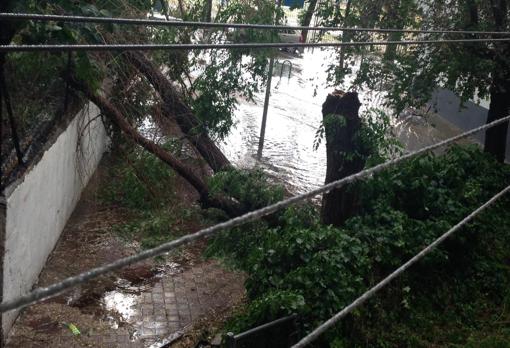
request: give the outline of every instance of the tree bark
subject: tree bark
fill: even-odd
[[[491,88],[491,97],[487,120],[487,124],[494,121],[510,115],[510,79],[500,79],[496,78],[492,87]],[[486,131],[485,142],[485,151],[495,156],[498,161],[502,163],[505,161],[508,130],[508,121],[491,128]]]
[[[122,132],[136,143],[154,155],[167,164],[196,189],[200,196],[200,201],[203,207],[212,207],[220,209],[224,211],[231,217],[239,216],[245,210],[235,201],[227,198],[211,196],[207,184],[199,177],[194,174],[192,170],[178,159],[161,147],[152,141],[142,136],[112,104],[105,98],[93,92],[89,87],[73,78],[70,78],[70,85],[77,90],[81,91],[85,96],[100,108],[102,113],[121,129]]]
[[[212,20],[212,0],[206,0],[204,15],[204,22],[211,22]]]
[[[17,30],[16,26],[16,22],[5,20],[0,20],[0,43],[3,45],[8,45],[11,41]],[[12,12],[14,5],[15,1],[9,0],[2,0],[0,3],[0,12]]]
[[[385,0],[374,0],[367,3],[370,5],[363,9],[363,11],[360,15],[360,21],[361,27],[373,28],[379,19],[382,11]]]
[[[384,26],[387,27],[397,29],[403,29],[403,24],[399,12],[401,4],[400,0],[393,1],[388,2],[388,13],[387,17],[388,25]],[[392,61],[396,58],[397,46],[396,44],[391,44],[386,46],[384,56],[385,61]],[[402,37],[403,33],[401,32],[393,32],[388,35],[387,41],[399,41]]]
[[[361,126],[361,121],[358,114],[361,104],[356,93],[330,93],[322,106],[322,110],[326,139],[327,161],[326,184],[327,184],[358,172],[363,169],[366,157],[355,155],[364,152],[361,148],[357,137]],[[350,185],[334,189],[323,195],[321,214],[321,219],[324,224],[339,227],[349,218],[355,215],[359,210],[359,191],[357,185]]]
[[[6,53],[0,53],[0,91],[0,108],[3,108],[2,103],[5,103],[8,118],[11,130],[11,134],[13,141],[19,164],[23,166],[23,155],[20,147],[20,143],[17,131],[16,121],[14,118],[10,102],[8,91],[6,87],[5,76],[5,71]],[[5,45],[9,45],[17,30],[15,22],[4,20],[0,20],[0,44]],[[0,1],[0,12],[11,12],[15,2],[11,0]],[[4,122],[2,110],[0,110],[0,137],[4,137]],[[3,177],[3,172],[0,168],[0,177]]]
[[[489,123],[502,118],[508,116],[510,111],[510,76],[508,60],[508,56],[510,53],[510,45],[506,42],[495,44],[494,57],[494,62],[497,64],[492,73],[492,84],[490,88],[491,98],[487,121]],[[505,161],[508,127],[508,121],[486,131],[485,144],[485,151],[494,155],[498,161],[502,163]],[[495,26],[495,31],[502,31],[507,29],[507,24],[508,20],[507,16],[508,8],[506,0],[491,0]]]
[[[349,26],[348,23],[350,17],[352,2],[352,0],[348,0],[346,6],[343,23],[344,25]],[[342,70],[344,69],[345,61],[345,52],[346,46],[341,46],[340,49],[340,58],[339,65]],[[350,40],[352,36],[352,32],[342,32],[342,42],[344,43],[350,41]]]
[[[311,21],[317,4],[317,0],[309,0],[309,4],[304,17],[303,20],[302,26],[306,26],[306,27],[310,26]],[[303,29],[301,33],[301,35],[303,42],[306,42],[308,33],[308,29]]]
[[[227,169],[231,167],[231,163],[205,132],[201,125],[200,120],[194,115],[192,111],[181,99],[175,88],[170,82],[152,62],[147,57],[140,53],[136,52],[125,52],[126,56],[131,63],[144,75],[158,93],[163,101],[162,110],[163,116],[175,120],[187,138],[197,149],[201,155],[215,173],[216,172]]]

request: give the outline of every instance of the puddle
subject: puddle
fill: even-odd
[[[184,272],[182,267],[179,263],[173,262],[167,262],[167,263],[161,266],[157,267],[157,269],[159,272],[156,276],[156,277],[161,278],[165,275],[172,275]]]
[[[228,158],[237,166],[243,168],[259,167],[271,176],[279,179],[291,193],[301,193],[318,187],[323,184],[326,171],[326,154],[324,140],[316,151],[313,143],[322,118],[322,104],[333,88],[328,86],[326,79],[326,69],[330,62],[334,62],[336,58],[331,49],[323,50],[306,50],[301,57],[280,57],[274,75],[268,114],[265,142],[262,158],[259,162],[256,158],[265,93],[264,89],[254,95],[254,102],[249,102],[240,98],[235,115],[235,125],[231,132],[220,146]],[[438,119],[432,120],[416,117],[403,117],[394,121],[394,131],[406,150],[412,151],[459,133],[459,130]],[[384,106],[386,92],[383,85],[380,90],[358,90],[358,95],[362,104],[360,114],[369,109],[376,108],[389,111]],[[285,59],[292,63],[292,72],[288,78],[289,62],[282,72],[282,64]],[[345,79],[347,87],[355,76],[351,75]]]
[[[119,291],[112,291],[105,294],[103,298],[104,305],[107,311],[111,311],[115,312],[120,315],[121,319],[128,322],[137,314],[136,305],[139,301],[139,296],[132,294],[127,293],[123,293]]]
[[[116,330],[122,327],[127,327],[130,333],[130,337],[131,341],[135,341],[143,337],[142,332],[142,325],[143,319],[141,309],[141,305],[144,295],[149,294],[156,283],[161,281],[164,276],[180,273],[184,270],[179,263],[173,262],[169,262],[154,268],[146,266],[140,266],[127,269],[122,272],[122,278],[118,278],[115,282],[115,289],[105,292],[103,296],[97,302],[103,311],[103,317],[110,328]]]
[[[142,295],[137,295],[130,293],[125,293],[117,290],[105,293],[101,301],[102,306],[106,312],[105,321],[112,329],[116,330],[129,324],[132,324],[135,317],[139,313],[139,309],[137,309],[137,305],[140,301]],[[130,330],[130,338],[134,341],[137,337],[136,330]]]

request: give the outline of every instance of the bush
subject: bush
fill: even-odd
[[[260,170],[229,169],[229,170],[220,172],[214,175],[209,181],[211,194],[219,194],[223,193],[227,196],[237,199],[243,206],[249,210],[254,210],[276,202],[282,199],[284,191],[281,186],[271,183],[266,175]]]
[[[442,155],[429,154],[409,161],[375,176],[363,183],[363,209],[360,215],[348,220],[341,229],[320,225],[317,211],[311,206],[292,207],[280,216],[278,226],[269,226],[262,222],[227,232],[218,237],[210,247],[211,253],[224,256],[248,273],[246,285],[250,302],[233,326],[240,331],[278,318],[292,312],[300,313],[301,336],[328,318],[411,257],[503,188],[510,180],[510,168],[501,165],[475,147],[453,147]],[[507,213],[510,198],[504,197],[384,290],[322,337],[316,346],[426,346],[450,343],[464,344],[472,332],[483,329],[479,318],[486,318],[497,312],[510,287],[509,217]]]
[[[108,175],[110,183],[103,189],[101,195],[103,200],[109,203],[117,204],[125,208],[145,211],[160,208],[175,197],[173,190],[169,189],[175,186],[175,174],[167,165],[150,153],[142,149],[136,148],[132,148],[128,150],[118,150],[119,163],[115,163],[110,167]]]
[[[159,210],[155,211],[145,211],[129,221],[115,226],[115,230],[120,236],[125,238],[128,240],[136,239],[140,241],[142,248],[152,248],[169,241],[173,239],[180,234],[180,229],[174,216],[165,210]]]

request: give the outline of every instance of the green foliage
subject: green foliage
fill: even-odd
[[[199,132],[206,132],[213,138],[223,139],[234,124],[233,117],[239,95],[249,99],[265,84],[268,55],[272,54],[273,50],[213,50],[209,51],[157,51],[151,58],[161,66],[171,81],[179,83],[185,101],[202,122]],[[17,34],[12,41],[17,44],[96,44],[119,43],[188,43],[206,41],[211,43],[238,42],[269,42],[275,39],[276,33],[257,30],[225,30],[217,29],[199,30],[183,28],[157,27],[128,27],[121,25],[101,25],[79,23],[26,21],[17,28]],[[115,53],[106,53],[99,55],[75,52],[72,56],[73,73],[94,90],[99,90],[106,75],[117,84],[129,84],[129,88],[116,88],[111,91],[113,101],[129,119],[136,121],[154,113],[152,108],[158,99],[144,80],[133,83],[134,69]],[[147,0],[102,0],[93,2],[45,1],[26,0],[15,4],[13,10],[32,13],[69,14],[85,16],[145,18],[161,7],[161,3]],[[235,0],[218,9],[215,20],[225,22],[273,23],[274,19],[282,17],[284,12],[277,10],[274,1],[266,0],[249,1]],[[59,87],[64,85],[59,77],[65,75],[67,55],[41,54],[49,61],[55,61],[60,65],[57,72],[52,65],[36,64],[27,59],[23,62],[53,73],[46,76]],[[174,13],[184,20],[203,21],[206,0],[186,1],[182,12]]]
[[[157,61],[169,68],[165,71],[171,80],[179,82],[186,102],[202,122],[200,131],[204,131],[214,138],[221,139],[226,137],[234,123],[233,117],[237,106],[237,99],[241,96],[251,100],[254,94],[265,84],[267,61],[268,55],[272,54],[272,50],[235,49],[237,50],[216,50],[181,52],[161,52],[154,54]],[[227,30],[210,28],[206,30],[189,30],[180,28],[178,30],[160,27],[151,30],[151,36],[154,42],[165,43],[173,42],[178,43],[207,42],[220,44],[227,42],[269,42],[276,38],[272,32],[257,30]],[[276,14],[281,17],[282,12],[276,10],[274,1],[265,0],[249,1],[243,0],[233,0],[218,8],[214,21],[269,24],[273,22]],[[203,21],[206,0],[194,0],[187,3],[188,9],[183,13],[179,14],[183,20]]]
[[[174,216],[164,209],[152,210],[139,212],[137,216],[129,220],[129,222],[119,224],[114,226],[114,231],[116,232],[122,237],[129,241],[136,240],[140,241],[142,248],[152,248],[169,241],[180,235],[180,229]]]
[[[282,199],[284,191],[282,187],[275,184],[270,183],[269,178],[260,170],[246,170],[232,169],[217,173],[209,180],[211,194],[225,194],[226,196],[236,198],[247,210],[254,210],[276,202]]]
[[[212,134],[221,139],[227,136],[233,124],[233,117],[237,104],[237,100],[235,96],[232,92],[241,90],[249,94],[257,87],[249,88],[249,82],[242,79],[242,65],[236,63],[222,57],[223,53],[211,52],[210,57],[210,64],[198,78],[194,82],[192,88],[192,92],[198,96],[190,100],[193,110],[200,118],[203,122],[203,126],[208,134]],[[248,83],[243,87],[242,82]]]
[[[25,130],[33,131],[35,127],[39,126],[42,121],[46,121],[52,118],[54,112],[62,105],[64,100],[63,81],[59,76],[61,71],[65,65],[65,61],[61,55],[43,55],[36,53],[12,53],[7,56],[6,65],[6,78],[10,92],[11,102],[18,126],[22,131]],[[45,69],[40,69],[42,65]],[[46,108],[41,108],[42,104]]]
[[[330,84],[347,89],[351,88],[376,90],[387,89],[387,106],[392,107],[397,115],[408,106],[419,107],[430,101],[431,93],[438,87],[446,88],[455,92],[461,97],[462,102],[488,98],[493,91],[506,90],[505,84],[508,79],[508,45],[504,43],[467,43],[463,44],[400,46],[391,45],[377,48],[365,47],[343,48],[337,51],[341,65],[336,62],[328,67],[328,79]],[[470,1],[458,0],[446,1],[426,0],[417,2],[413,0],[397,0],[369,1],[350,1],[349,13],[345,7],[341,9],[329,4],[316,12],[320,22],[329,25],[355,26],[372,28],[429,29],[504,31],[509,29],[508,11],[491,5],[491,1]],[[340,41],[393,41],[415,39],[397,32],[388,34],[350,33],[341,34],[336,38]],[[453,39],[458,38],[449,35],[423,34],[419,39],[424,40]],[[346,84],[346,75],[354,74],[353,83]],[[347,0],[338,2],[345,5]]]
[[[59,22],[27,21],[17,28],[18,32],[13,41],[19,44],[103,44],[105,33],[112,34],[119,34],[122,28],[117,25],[108,25],[97,27],[93,25]],[[34,13],[63,14],[104,17],[119,16],[125,15],[125,11],[140,12],[148,11],[151,7],[151,2],[143,0],[129,0],[129,10],[126,7],[126,1],[120,0],[106,0],[98,1],[93,4],[81,2],[57,1],[21,1],[17,6],[25,12]],[[88,83],[94,89],[98,89],[105,75],[106,70],[102,67],[86,53],[78,53],[73,59],[75,72],[79,78]],[[36,66],[43,70],[47,69],[44,64]],[[63,54],[61,59],[65,62],[67,55]],[[51,57],[51,54],[41,54]],[[68,66],[64,62],[63,67]],[[56,74],[57,77],[62,74]]]
[[[6,78],[10,89],[14,114],[17,118],[21,137],[32,135],[34,130],[50,119],[60,119],[66,91],[66,78],[70,72],[68,60],[70,58],[73,73],[81,80],[87,82],[94,91],[99,89],[105,76],[110,73],[104,63],[86,52],[72,53],[23,52],[6,55]],[[12,31],[11,43],[32,45],[47,44],[105,44],[105,38],[112,35],[121,36],[124,27],[116,25],[100,25],[52,21],[7,21],[2,24],[6,32]],[[143,0],[99,0],[92,3],[84,1],[66,1],[62,0],[50,1],[21,0],[21,1],[7,1],[5,12],[15,12],[46,14],[53,14],[107,17],[130,17],[134,14],[146,13],[151,6],[151,2]],[[41,105],[45,106],[42,110]]]
[[[262,324],[267,322],[267,318],[279,318],[290,315],[299,311],[302,311],[305,304],[303,297],[299,294],[284,290],[281,291],[277,290],[267,294],[262,298],[253,301],[248,304],[246,312],[241,314],[234,320],[230,321],[227,325],[228,330],[234,332],[239,332],[248,327],[252,326],[254,322]]]
[[[176,196],[173,192],[168,190],[175,185],[175,173],[169,169],[167,165],[150,153],[134,147],[130,152],[121,153],[121,157],[118,163],[110,168],[109,176],[113,183],[105,188],[102,194],[103,199],[107,202],[116,204],[129,209],[144,211],[158,208],[163,206]]]
[[[116,148],[116,161],[109,164],[105,182],[100,192],[100,198],[105,204],[117,206],[123,210],[126,216],[125,220],[113,226],[113,230],[128,241],[138,240],[142,248],[152,248],[169,241],[185,233],[189,233],[190,229],[195,230],[202,222],[198,207],[190,206],[188,202],[183,203],[179,201],[175,190],[179,188],[175,173],[164,163],[153,155],[138,148],[129,147],[122,149]],[[172,140],[162,145],[167,150],[175,153],[180,150]]]
[[[402,153],[403,147],[393,134],[393,128],[390,117],[387,113],[382,110],[372,108],[367,110],[361,115],[362,121],[362,127],[358,135],[361,143],[361,148],[364,148],[368,155],[366,167],[370,167],[383,162],[389,159],[394,158]]]
[[[240,331],[294,312],[300,314],[301,336],[352,301],[364,291],[406,261],[505,186],[510,178],[510,168],[501,165],[475,147],[453,147],[442,155],[424,155],[377,175],[363,183],[362,213],[346,222],[341,229],[321,225],[316,211],[310,206],[293,207],[280,216],[278,224],[267,225],[263,222],[226,232],[213,241],[210,252],[224,257],[248,273],[246,285],[250,302],[233,326]],[[440,345],[446,343],[467,344],[477,332],[486,332],[484,339],[489,346],[497,347],[505,335],[502,331],[484,327],[487,316],[501,317],[501,304],[507,302],[510,282],[508,242],[510,237],[506,232],[510,226],[507,211],[510,201],[506,196],[456,234],[367,304],[360,308],[321,338],[317,345],[338,347],[367,346],[379,347]]]
[[[383,110],[371,108],[367,110],[361,115],[362,123],[360,130],[356,136],[359,151],[344,155],[351,158],[354,156],[366,158],[367,166],[372,166],[383,162],[402,153],[402,146],[392,134],[392,125],[389,117]],[[325,119],[321,123],[315,135],[313,149],[317,151],[326,133],[326,128],[332,129],[345,126],[347,121],[344,117],[340,117],[333,115],[327,115]]]

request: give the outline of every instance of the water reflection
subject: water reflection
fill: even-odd
[[[259,163],[256,158],[265,90],[260,92],[254,96],[254,103],[241,99],[235,117],[236,125],[221,147],[227,156],[238,166],[244,168],[260,167],[270,175],[282,180],[292,193],[301,193],[317,187],[323,184],[326,170],[326,154],[323,142],[315,152],[313,148],[315,135],[322,119],[321,107],[332,87],[328,87],[326,81],[328,65],[336,59],[332,49],[321,50],[305,50],[303,57],[279,57],[280,64],[275,65],[274,77],[269,109],[263,156]],[[415,150],[459,133],[458,129],[433,114],[423,117],[410,113],[395,120],[394,133],[407,150]],[[385,96],[385,91],[357,91],[362,105],[360,114],[370,108],[384,108],[383,104]],[[280,80],[281,62],[287,59],[292,62],[292,75],[288,79],[288,62]]]
[[[239,167],[261,167],[270,175],[277,177],[287,184],[290,191],[296,193],[305,191],[323,184],[326,167],[326,155],[323,143],[315,152],[313,147],[315,135],[322,119],[321,109],[328,93],[333,89],[326,84],[326,68],[335,58],[332,50],[308,50],[299,58],[281,57],[280,62],[289,59],[292,63],[291,77],[287,79],[288,69],[287,63],[280,80],[281,64],[276,64],[274,82],[270,101],[263,156],[260,162],[256,161],[255,156],[257,150],[264,97],[264,90],[254,96],[254,103],[241,99],[236,115],[236,127],[221,146],[226,155]],[[375,105],[367,94],[360,93],[360,99],[364,109]]]

